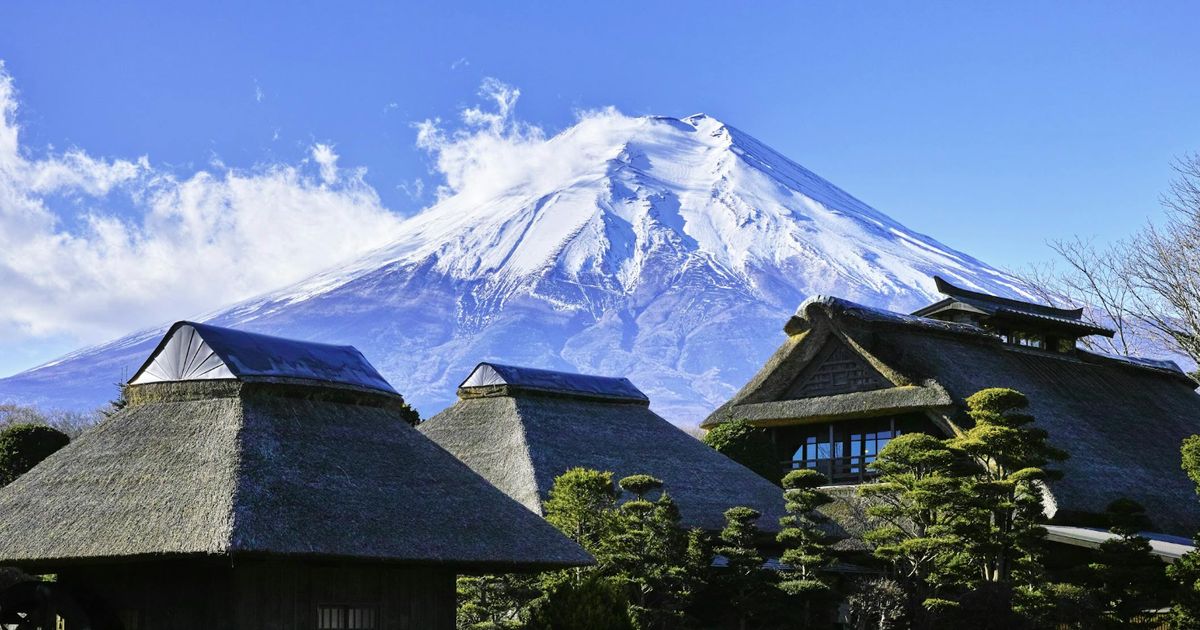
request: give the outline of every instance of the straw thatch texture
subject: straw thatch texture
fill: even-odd
[[[512,392],[508,395],[465,398],[420,425],[418,429],[504,491],[538,514],[555,477],[575,466],[614,472],[616,478],[634,474],[648,474],[663,480],[665,488],[678,503],[684,525],[716,530],[724,525],[723,511],[743,504],[764,513],[759,525],[766,531],[777,531],[783,508],[781,489],[693,438],[653,412],[643,403],[621,403],[571,397]]]
[[[0,561],[47,566],[85,559],[115,559],[200,554],[333,558],[498,567],[549,567],[579,565],[591,561],[583,550],[489,484],[407,424],[386,401],[400,397],[273,383],[222,382],[162,383],[129,387],[134,403],[0,491]]]
[[[1103,512],[1109,502],[1124,495],[1145,505],[1158,531],[1188,535],[1200,528],[1200,505],[1192,485],[1180,469],[1179,443],[1186,437],[1200,432],[1200,400],[1193,381],[1181,373],[1087,353],[1062,354],[1010,346],[974,327],[940,322],[880,311],[831,297],[807,301],[788,327],[794,333],[757,376],[730,401],[706,420],[708,426],[755,410],[755,404],[777,399],[818,346],[833,338],[852,347],[896,384],[921,383],[944,390],[954,404],[946,411],[932,407],[960,428],[970,425],[962,402],[971,394],[986,387],[1009,387],[1027,394],[1038,426],[1048,431],[1052,443],[1068,451],[1072,457],[1060,466],[1066,476],[1051,486],[1050,502],[1057,507],[1057,520],[1066,521]],[[839,412],[839,408],[819,409],[821,399],[787,403],[781,407],[797,413],[789,419],[801,423],[806,416]],[[788,419],[786,413],[770,420],[778,424]]]

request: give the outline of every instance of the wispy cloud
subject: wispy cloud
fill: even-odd
[[[97,341],[141,327],[192,315],[290,283],[394,239],[402,219],[383,207],[375,190],[363,180],[364,170],[340,167],[332,145],[314,144],[310,159],[298,164],[270,164],[248,170],[229,169],[218,163],[196,172],[180,173],[156,167],[149,158],[111,159],[93,156],[81,149],[40,154],[21,144],[17,94],[13,80],[0,61],[0,296],[0,350],[66,333],[82,342]],[[99,208],[123,206],[121,214]]]
[[[384,207],[375,189],[365,182],[365,168],[343,166],[333,143],[313,143],[299,164],[271,163],[251,169],[228,168],[215,155],[206,168],[186,173],[156,166],[150,158],[112,159],[93,156],[82,149],[38,151],[21,144],[17,96],[12,78],[0,65],[0,353],[66,337],[81,344],[101,341],[139,328],[192,316],[296,282],[369,250],[394,242],[402,230],[403,218]],[[416,146],[432,156],[432,177],[399,184],[398,188],[419,202],[436,181],[435,202],[455,193],[466,206],[512,185],[549,186],[597,163],[595,136],[605,137],[606,125],[636,123],[611,109],[580,113],[581,123],[567,133],[549,139],[540,127],[518,120],[514,113],[521,91],[496,79],[485,79],[479,90],[481,104],[462,109],[456,121],[429,119],[415,124]]]
[[[460,68],[469,66],[470,64],[469,60],[465,57],[460,57],[450,65],[450,70],[457,70]]]
[[[254,81],[254,98],[257,103],[262,103],[266,95],[256,79]]]
[[[570,176],[616,155],[596,155],[597,150],[608,151],[614,148],[596,140],[607,136],[615,125],[638,124],[637,119],[626,117],[612,108],[577,112],[578,124],[568,133],[549,138],[541,127],[520,120],[515,113],[521,90],[493,78],[487,78],[482,83],[478,94],[484,103],[462,109],[457,122],[446,123],[440,119],[427,119],[414,125],[417,131],[417,146],[431,155],[436,175],[444,182],[436,188],[438,201],[454,194],[467,202],[485,199],[504,188],[527,184],[534,190],[570,180]]]

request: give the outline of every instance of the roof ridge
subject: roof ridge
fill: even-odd
[[[957,286],[939,276],[934,275],[934,279],[937,289],[945,295],[971,298],[1034,311],[1054,316],[1077,320],[1081,319],[1083,311],[1082,307],[1067,309],[989,294]]]

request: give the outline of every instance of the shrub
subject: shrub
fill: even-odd
[[[65,433],[47,426],[32,424],[12,424],[0,432],[0,487],[8,484],[69,443],[70,439]]]
[[[567,581],[555,586],[535,610],[527,627],[533,630],[556,630],[560,629],[595,630],[632,630],[633,626],[627,612],[628,603],[620,586],[608,579],[592,574],[578,583]]]
[[[743,420],[735,420],[720,424],[707,432],[703,439],[706,444],[754,472],[774,483],[779,484],[782,472],[768,433],[764,430],[753,426]]]

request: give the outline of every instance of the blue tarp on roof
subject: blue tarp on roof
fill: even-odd
[[[485,362],[479,364],[459,387],[462,388],[485,387],[503,385],[518,388],[557,393],[635,400],[648,402],[648,398],[629,379],[622,377],[608,377],[562,372],[526,367],[512,366]]]
[[[190,322],[182,321],[173,325],[157,348],[129,382],[135,384],[176,380],[197,380],[219,378],[269,377],[299,379],[352,385],[392,393],[397,393],[356,348],[289,339]]]

